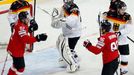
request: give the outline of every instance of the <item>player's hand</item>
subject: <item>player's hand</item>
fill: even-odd
[[[88,40],[87,40],[83,42],[83,46],[85,47],[92,46],[92,43]]]
[[[11,23],[10,25],[11,29],[11,32],[13,32],[13,29],[15,25],[15,23]]]
[[[45,34],[47,33],[44,33],[36,35],[36,39],[38,42],[43,41],[45,41],[46,40],[48,36]]]
[[[30,20],[29,33],[30,31],[30,33],[35,31],[38,30],[38,25],[34,19]]]
[[[119,32],[115,32],[117,36],[120,36],[121,34],[120,30]]]
[[[59,12],[57,8],[53,8],[52,16],[53,18],[59,16]]]

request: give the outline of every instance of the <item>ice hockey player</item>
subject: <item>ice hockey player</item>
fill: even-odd
[[[121,59],[121,65],[120,72],[121,70],[121,75],[125,75],[128,71],[128,63],[129,49],[129,44],[127,36],[131,31],[133,27],[132,22],[131,15],[126,12],[125,12],[127,8],[126,4],[122,1],[121,1],[115,6],[117,6],[117,10],[115,11],[118,11],[114,13],[104,12],[106,13],[102,15],[104,15],[104,19],[105,19],[109,20],[112,24],[112,26],[111,31],[117,33],[119,36],[118,40],[119,42],[119,47],[118,47],[121,57],[120,55]]]
[[[106,20],[105,20],[101,22],[101,28],[100,26],[101,30],[101,35],[98,39],[98,44],[97,42],[96,46],[93,46],[91,42],[88,40],[83,42],[83,46],[87,49],[93,53],[97,55],[98,54],[102,52],[103,61],[103,65],[102,74],[100,75],[114,75],[114,73],[115,73],[117,69],[119,64],[119,59],[118,61],[119,56],[118,47],[118,43],[117,36],[118,38],[117,34],[113,33],[115,32],[110,32],[111,27],[111,23]]]
[[[11,32],[13,32],[13,28],[18,19],[18,14],[22,11],[27,11],[29,14],[30,22],[28,26],[32,25],[32,27],[34,27],[34,31],[36,29],[37,31],[38,27],[38,26],[36,22],[33,18],[34,17],[33,14],[33,10],[32,12],[33,9],[31,4],[30,4],[25,0],[17,0],[15,1],[11,4],[8,16],[9,24],[10,22]],[[33,45],[26,44],[26,50],[30,52],[32,52],[33,46]],[[33,36],[32,30],[33,32],[33,28],[31,28],[32,29],[28,31],[30,31],[29,35]]]
[[[23,11],[28,11],[30,17],[32,18],[32,5],[27,2],[28,1],[22,0],[17,0],[11,4],[8,16],[8,19],[11,27],[11,31],[12,31],[15,24],[18,19],[18,17],[17,17],[20,12]]]
[[[72,1],[74,0],[63,0],[64,4],[62,7],[61,11],[59,15],[55,16],[52,17],[52,21],[51,26],[55,28],[62,28],[62,33],[58,38],[57,43],[57,47],[61,55],[61,59],[65,64],[66,62],[67,68],[67,72],[74,72],[78,70],[79,68],[78,57],[77,53],[76,55],[75,47],[79,39],[80,39],[82,29],[81,31],[81,28],[80,13],[78,6]],[[58,10],[55,9],[53,10],[58,12]]]
[[[10,38],[9,45],[8,43],[7,51],[11,56],[13,60],[12,68],[11,66],[10,68],[7,75],[19,75],[23,74],[25,67],[24,55],[25,51],[25,44],[28,43],[28,44],[31,43],[29,44],[36,42],[45,41],[47,39],[47,35],[44,33],[36,35],[36,37],[32,36],[29,36],[28,33],[29,33],[28,30],[29,32],[28,21],[29,23],[28,13],[27,11],[23,11],[19,13],[18,18],[19,18],[13,29],[14,29],[12,34]]]

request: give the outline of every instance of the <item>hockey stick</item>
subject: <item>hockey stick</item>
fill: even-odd
[[[36,0],[34,0],[34,9],[33,7],[34,11],[33,13],[33,17],[35,20],[36,8]],[[34,48],[34,44],[32,42],[31,48],[31,52],[32,52]],[[34,36],[34,32],[32,32],[31,35]]]
[[[98,15],[98,19],[99,29],[99,33],[101,37],[101,28],[100,30],[101,25],[99,24],[101,24],[100,19],[101,13],[100,11]]]
[[[35,20],[36,8],[36,0],[34,0],[34,18]]]
[[[4,74],[4,71],[6,64],[8,58],[8,54],[7,52],[6,58],[4,62],[4,64],[1,74],[2,75]]]
[[[38,8],[47,14],[52,17],[52,16],[49,12],[44,9],[43,9],[38,6],[37,8]]]
[[[9,10],[9,9],[1,11],[0,10],[0,14],[4,14],[10,11]]]
[[[37,9],[38,8],[47,14],[51,17],[54,17],[59,15],[59,13],[57,9],[55,8],[54,7],[51,15],[48,11],[45,11],[47,10],[40,8],[38,5]]]
[[[127,36],[127,37],[130,41],[134,43],[134,40]]]

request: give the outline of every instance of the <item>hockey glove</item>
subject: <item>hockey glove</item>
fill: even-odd
[[[15,25],[15,23],[11,23],[10,25],[11,29],[11,32],[13,32],[13,29]]]
[[[121,34],[120,30],[119,32],[115,32],[117,36],[120,36]]]
[[[83,46],[87,48],[88,46],[92,46],[92,43],[88,40],[83,42]]]
[[[29,32],[31,33],[32,32],[38,30],[38,25],[34,19],[30,20]]]
[[[36,39],[38,42],[43,41],[45,41],[47,39],[47,35],[44,33],[36,35]]]
[[[57,9],[55,8],[53,8],[52,17],[55,17],[59,15],[59,13]]]

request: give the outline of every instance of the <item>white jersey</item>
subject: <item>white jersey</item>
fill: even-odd
[[[64,16],[64,12],[62,8],[60,11],[60,13],[58,17],[53,17],[52,20],[51,26],[58,29],[58,28],[62,28],[63,35],[66,37],[71,38],[76,37],[80,37],[82,32],[82,28],[80,20],[80,16],[73,13],[65,17]]]
[[[26,1],[23,2],[23,6],[19,1],[16,1],[12,3],[8,14],[8,20],[10,24],[12,23],[16,23],[18,19],[18,14],[23,11],[27,11],[29,14],[29,18],[32,19],[32,13],[33,15],[32,10],[32,5],[30,4]]]
[[[124,45],[128,44],[128,40],[127,35],[131,32],[132,28],[132,25],[127,22],[128,21],[123,21],[116,18],[115,20],[115,18],[107,17],[108,20],[112,25],[111,31],[113,32],[117,32],[120,31],[121,33],[121,34],[118,39],[119,43],[119,45]]]
[[[74,14],[69,15],[71,16],[66,17],[66,20],[65,25],[62,26],[63,35],[70,38],[73,37],[77,37],[81,36],[82,28],[80,20],[78,16]]]

